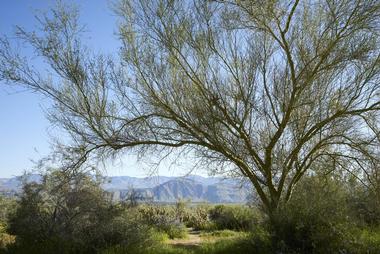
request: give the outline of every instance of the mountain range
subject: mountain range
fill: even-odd
[[[226,203],[246,203],[249,196],[252,192],[248,184],[244,183],[236,179],[216,177],[204,177],[196,175],[190,175],[183,177],[176,177],[158,176],[142,178],[126,176],[117,176],[107,177],[105,182],[102,186],[105,190],[111,193],[114,201],[122,201],[128,199],[132,193],[141,199],[156,202],[169,203],[176,202],[179,198],[193,202]],[[10,196],[14,196],[21,191],[21,181],[16,177],[11,178],[0,178],[0,194]],[[37,175],[30,175],[30,181],[39,181],[40,177]]]

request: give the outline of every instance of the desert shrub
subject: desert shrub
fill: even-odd
[[[347,195],[345,190],[340,182],[332,179],[316,177],[305,178],[296,189],[290,201],[279,209],[272,219],[270,226],[273,238],[274,247],[280,251],[286,253],[345,253],[354,239],[353,231],[351,229],[355,227],[355,223],[350,214],[346,201]]]
[[[222,229],[239,230],[247,231],[253,228],[253,227],[257,222],[257,214],[253,208],[248,207],[244,206],[230,205],[231,206],[223,205],[216,205],[210,212],[210,220],[215,223],[216,227],[221,230]]]
[[[145,204],[138,207],[138,209],[142,217],[143,221],[144,221],[148,224],[159,227],[162,225],[173,223],[177,221],[176,215],[173,209],[169,206]]]
[[[128,211],[122,216],[116,219],[114,225],[117,229],[115,231],[118,235],[114,238],[113,245],[110,241],[110,244],[98,252],[104,254],[133,254],[138,253],[142,250],[148,250],[157,246],[161,243],[165,241],[168,237],[166,233],[158,231],[144,223],[139,215],[133,211],[131,216],[131,211]]]
[[[143,205],[138,208],[143,222],[147,225],[153,227],[159,231],[164,232],[168,235],[169,238],[183,238],[187,236],[187,231],[185,227],[178,218],[178,214],[176,212],[175,208],[168,206],[152,205]]]
[[[354,179],[350,181],[349,189],[349,194],[348,203],[356,218],[359,219],[363,226],[376,227],[380,226],[380,188],[369,188]],[[373,185],[380,186],[380,181],[373,183]]]
[[[99,227],[98,230],[102,232],[109,232],[104,235],[110,237],[103,242],[105,243],[103,246],[115,245],[121,248],[135,249],[146,248],[144,247],[155,245],[157,241],[156,235],[156,231],[142,220],[142,219],[137,208],[127,208],[129,209],[124,209],[122,213],[114,217],[112,221],[107,225],[103,225],[104,227]]]
[[[187,203],[185,200],[179,199],[175,204],[174,209],[174,213],[177,220],[181,223],[183,223],[188,216],[189,212],[189,211],[187,207]]]
[[[15,241],[15,236],[8,234],[7,230],[8,218],[11,213],[16,209],[16,204],[15,199],[12,199],[5,197],[0,196],[0,253],[5,251],[9,245],[13,244]]]
[[[257,224],[259,225],[255,225],[254,229],[249,232],[249,237],[248,237],[250,244],[251,248],[251,252],[249,253],[265,254],[269,254],[276,253],[272,241],[271,235],[270,233],[265,226],[266,225]]]
[[[116,218],[114,226],[118,228],[115,232],[118,232],[118,241],[114,243],[99,251],[99,253],[104,254],[129,254],[146,253],[152,250],[161,248],[163,244],[169,237],[167,233],[160,231],[144,222],[138,208],[136,207],[132,209],[125,209],[122,215]]]
[[[17,199],[4,197],[0,195],[0,223],[5,224],[7,224],[8,218],[9,220],[9,216],[16,208],[16,200]]]
[[[14,214],[10,217],[9,224],[9,229],[12,234],[17,235],[17,246],[27,246],[32,245],[36,248],[36,252],[40,252],[45,253],[59,246],[59,250],[63,253],[68,253],[77,250],[80,252],[91,252],[104,245],[109,238],[109,231],[106,225],[110,224],[115,216],[118,212],[106,198],[106,193],[99,187],[99,183],[95,181],[86,175],[80,174],[74,177],[69,178],[62,172],[57,171],[43,177],[42,183],[25,183],[23,189],[23,193],[18,203],[18,207]]]
[[[95,253],[111,245],[119,245],[131,248],[144,245],[149,238],[149,228],[140,222],[138,213],[132,209],[126,210],[119,205],[112,204],[107,193],[100,188],[100,181],[94,180],[92,176],[82,174],[66,176],[65,172],[55,171],[44,176],[41,183],[24,183],[23,191],[16,210],[10,217],[9,224],[9,232],[17,236],[17,241],[9,250],[14,253]]]
[[[272,221],[268,221],[265,227],[264,236],[270,234],[272,248],[274,252],[285,253],[350,253],[354,254],[367,253],[380,253],[380,231],[377,222],[376,200],[369,198],[375,194],[368,192],[365,188],[354,181],[347,181],[347,178],[342,178],[336,175],[328,176],[323,176],[315,175],[304,178],[298,185],[287,204],[281,206],[273,216]],[[256,234],[255,239],[252,239],[256,246],[261,245],[265,246],[268,242],[266,237],[256,237],[262,234]]]
[[[3,251],[5,251],[9,245],[13,244],[15,241],[15,236],[11,235],[6,232],[6,225],[2,223],[0,223],[0,254]]]
[[[196,230],[209,230],[214,228],[214,226],[212,222],[210,222],[209,217],[210,206],[203,204],[193,207],[191,210],[187,215],[185,219],[186,226],[191,227]]]
[[[371,254],[380,253],[380,228],[365,228],[358,231],[356,244],[352,245],[349,252],[352,253],[358,254],[362,253],[366,253]]]
[[[162,230],[166,233],[170,239],[179,238],[186,238],[188,234],[187,235],[187,230],[185,226],[181,223],[176,223],[172,224],[166,225],[166,227]]]

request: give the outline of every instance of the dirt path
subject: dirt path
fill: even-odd
[[[193,247],[198,246],[200,245],[202,241],[200,235],[200,231],[197,231],[192,228],[188,228],[188,237],[185,239],[172,239],[168,241],[168,244],[180,247]]]

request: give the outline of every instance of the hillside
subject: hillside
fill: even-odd
[[[179,199],[185,199],[194,202],[225,203],[246,203],[249,192],[248,184],[241,188],[241,183],[237,180],[225,179],[217,177],[205,177],[194,175],[183,177],[173,177],[159,176],[143,178],[124,176],[119,176],[109,177],[102,186],[106,191],[111,192],[114,201],[121,201],[128,198],[132,190],[145,200],[150,200],[156,202],[170,203],[175,202]],[[11,178],[0,178],[0,192],[4,195],[13,195],[20,192],[20,180],[15,177]],[[38,175],[32,175],[30,178],[31,181],[39,181]]]

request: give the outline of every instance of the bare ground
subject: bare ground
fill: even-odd
[[[168,244],[171,245],[181,247],[195,247],[199,246],[202,242],[202,240],[200,236],[200,231],[197,231],[192,228],[188,228],[188,237],[185,239],[172,239],[168,241]]]

